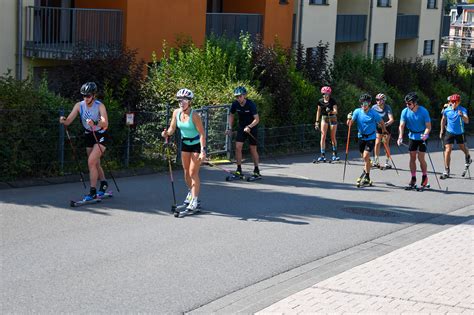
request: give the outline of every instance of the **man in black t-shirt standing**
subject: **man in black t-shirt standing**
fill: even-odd
[[[237,111],[239,123],[237,128],[236,147],[236,155],[237,169],[235,173],[236,176],[243,177],[243,173],[241,168],[242,158],[242,150],[243,144],[248,138],[250,151],[254,165],[254,172],[253,177],[259,178],[261,177],[258,165],[259,165],[259,156],[257,150],[257,142],[259,117],[255,103],[246,97],[247,95],[246,87],[240,86],[234,89],[234,95],[236,100],[232,103],[228,119],[229,125],[225,135],[230,135],[234,121],[234,115]]]

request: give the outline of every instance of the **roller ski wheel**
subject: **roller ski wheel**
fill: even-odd
[[[247,178],[246,180],[249,182],[258,181],[256,180],[261,180],[262,178],[263,177],[259,174],[253,174],[253,175]]]
[[[416,190],[421,192],[427,190],[428,188],[429,190],[431,186],[429,185],[431,184],[428,184],[424,186],[418,186],[416,189]]]
[[[339,157],[335,155],[333,155],[329,161],[329,163],[336,163],[340,162],[340,157]]]
[[[245,176],[243,174],[235,172],[232,172],[231,175],[230,175],[226,177],[226,181],[243,180],[245,180]]]

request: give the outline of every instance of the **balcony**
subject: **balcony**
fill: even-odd
[[[27,6],[26,13],[25,56],[46,59],[67,60],[71,59],[73,51],[79,43],[85,43],[93,49],[100,51],[105,51],[121,47],[123,39],[123,15],[121,10],[90,9],[78,8],[63,8],[47,7]]]
[[[341,15],[337,14],[336,31],[336,42],[340,43],[343,42],[358,42],[365,41],[366,39],[367,19],[367,15]]]
[[[206,36],[211,36],[211,34],[218,36],[224,36],[230,39],[238,39],[242,31],[245,33],[248,32],[253,39],[258,34],[262,33],[263,16],[259,14],[246,14],[224,13],[206,13]]]
[[[396,30],[396,39],[411,39],[416,38],[418,37],[419,21],[419,15],[398,15],[397,17]]]

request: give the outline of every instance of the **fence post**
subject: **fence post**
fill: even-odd
[[[232,134],[225,136],[225,144],[226,156],[229,161],[231,158],[231,146]],[[226,112],[226,132],[229,128],[229,123],[230,107],[227,107]]]
[[[59,144],[58,142],[59,148],[59,155],[60,171],[63,172],[64,172],[64,131],[64,125],[63,124],[59,124]],[[59,112],[59,117],[64,116],[64,109],[60,109]]]
[[[130,152],[130,126],[127,126],[127,138],[125,154],[125,159],[124,163],[126,168],[130,167],[129,166]]]
[[[204,114],[205,118],[204,125],[205,133],[206,145],[209,150],[208,141],[209,123],[209,108],[210,107],[206,106],[203,108],[205,115]],[[207,155],[207,152],[206,153]]]

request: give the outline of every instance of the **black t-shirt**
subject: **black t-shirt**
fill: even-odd
[[[324,102],[324,98],[322,98],[318,101],[317,106],[321,108],[321,115],[323,115],[327,116],[329,111],[326,109],[329,108],[331,112],[332,111],[334,110],[334,105],[336,105],[336,101],[331,97],[330,97],[328,102],[326,103]]]
[[[239,126],[244,127],[250,124],[251,124],[254,119],[254,117],[253,116],[257,114],[257,108],[255,103],[249,99],[247,99],[245,105],[241,106],[239,102],[236,100],[232,103],[230,111],[231,115],[232,114],[238,113],[239,121]]]

